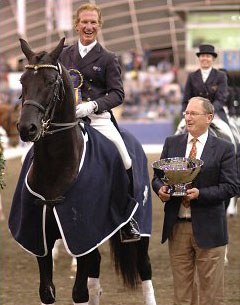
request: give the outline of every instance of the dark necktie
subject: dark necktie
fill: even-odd
[[[189,158],[192,159],[196,159],[197,151],[196,142],[199,140],[196,138],[194,138],[190,141],[192,142],[192,146],[191,150],[189,154]],[[190,201],[185,197],[183,197],[182,202],[182,203],[187,209],[190,205]]]

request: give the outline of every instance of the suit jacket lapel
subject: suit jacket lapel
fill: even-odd
[[[91,51],[83,58],[80,56],[78,47],[78,43],[74,44],[74,45],[70,55],[72,59],[72,62],[76,63],[75,68],[81,72],[82,69],[89,64],[94,61],[100,56],[101,52],[101,47],[99,43],[97,43]]]
[[[185,157],[186,152],[187,142],[188,135],[187,133],[183,135],[178,143],[179,144],[174,147],[175,155],[176,156],[181,157]]]
[[[213,140],[214,138],[213,136],[209,134],[206,142],[201,156],[201,160],[205,161],[203,166],[207,166],[206,165],[208,161],[211,158],[212,154],[213,149],[214,151],[214,147],[215,145]]]
[[[201,181],[201,173],[205,170],[203,169],[209,166],[207,164],[210,159],[212,155],[212,151],[216,148],[213,147],[215,146],[214,142],[214,138],[213,136],[209,134],[206,142],[201,156],[200,159],[204,161],[204,163],[199,173],[194,181],[194,184],[197,185],[199,181]]]
[[[80,55],[78,47],[78,43],[75,43],[71,51],[70,58],[71,56],[71,62],[76,64],[74,68],[80,71],[81,73],[81,63],[83,59],[82,58]]]
[[[212,68],[212,69],[206,81],[206,84],[209,84],[207,85],[211,84],[214,79],[215,79],[216,75],[216,69]]]
[[[83,68],[84,67],[86,67],[84,66],[91,64],[89,63],[93,62],[100,57],[102,48],[101,47],[99,43],[97,43],[90,52],[88,52],[86,56],[83,58],[81,63]]]
[[[207,91],[205,83],[203,82],[202,73],[201,75],[201,71],[199,68],[195,73],[195,78],[194,80],[196,84],[198,84],[200,92],[203,91],[201,92]]]

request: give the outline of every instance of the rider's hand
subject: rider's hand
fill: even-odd
[[[97,110],[97,106],[96,102],[92,101],[89,101],[89,102],[78,104],[76,108],[76,117],[79,118],[85,117],[93,113]]]
[[[168,188],[167,186],[163,186],[159,189],[158,194],[159,198],[164,202],[168,201],[170,198],[170,194],[168,192]]]

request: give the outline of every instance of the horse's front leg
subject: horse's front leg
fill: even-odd
[[[48,255],[44,257],[38,257],[37,259],[39,268],[40,278],[40,282],[39,293],[42,304],[54,304],[55,302],[55,287],[52,281],[53,275],[53,266],[52,253],[53,252],[49,251]]]
[[[74,286],[72,292],[72,298],[74,302],[74,304],[88,304],[89,297],[87,284],[90,262],[90,258],[91,254],[88,254],[77,258],[77,269],[75,281]]]
[[[99,305],[100,303],[100,298],[102,291],[99,278],[100,276],[100,269],[101,257],[100,253],[98,249],[95,249],[95,250],[91,252],[91,258],[90,256],[91,262],[89,267],[88,282],[88,286],[89,298],[88,305]]]
[[[53,214],[53,209],[47,208],[46,223],[46,238],[48,253],[45,257],[37,257],[38,262],[40,277],[40,282],[39,293],[42,305],[47,304],[55,304],[55,287],[53,283],[53,265],[52,250],[57,239],[60,238],[60,234],[55,218]]]

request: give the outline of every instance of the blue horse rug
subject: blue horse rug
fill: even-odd
[[[133,175],[134,185],[134,197],[139,204],[139,206],[135,214],[134,213],[134,218],[138,223],[140,230],[141,236],[151,237],[152,227],[152,200],[148,169],[148,162],[144,151],[139,141],[130,133],[126,129],[121,129],[120,132],[123,139],[127,148],[129,154],[132,160]]]
[[[137,162],[138,166],[135,166],[134,177],[136,180],[136,200],[128,195],[128,189],[129,181],[121,158],[114,144],[97,131],[85,124],[84,141],[84,150],[77,178],[69,190],[65,193],[63,202],[54,206],[53,212],[66,249],[69,254],[76,257],[84,255],[92,251],[107,240],[129,221],[131,217],[135,214],[140,226],[141,233],[144,232],[144,227],[141,223],[146,213],[151,213],[150,195],[149,186],[149,179],[143,184],[141,180],[143,173],[136,171],[139,165],[141,170],[145,161],[143,157]],[[31,166],[33,158],[33,147],[27,155],[24,162],[14,196],[9,218],[9,228],[15,240],[27,251],[37,256],[43,256],[48,255],[46,229],[47,204],[39,205],[35,204],[36,199],[40,199],[44,202],[45,198],[40,194],[35,193],[28,184],[27,180],[28,172]],[[129,146],[135,145],[134,138],[124,133],[124,141],[126,137]],[[151,219],[147,226],[146,234],[150,234],[151,230]],[[136,213],[138,206],[144,207],[143,211]],[[137,155],[136,149],[132,148],[131,154]],[[139,154],[142,156],[140,149]]]

